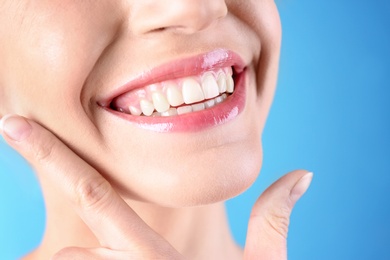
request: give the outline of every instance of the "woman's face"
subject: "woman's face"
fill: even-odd
[[[278,14],[274,2],[270,0],[133,0],[121,1],[103,0],[97,1],[49,0],[4,0],[0,5],[0,115],[16,113],[35,120],[47,128],[108,179],[124,197],[175,207],[210,203],[229,198],[245,190],[256,178],[261,166],[262,149],[260,139],[275,87],[280,45],[280,27]],[[233,94],[231,74],[235,85]]]

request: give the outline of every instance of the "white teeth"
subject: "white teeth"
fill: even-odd
[[[191,106],[193,111],[195,112],[196,111],[200,111],[205,109],[205,104],[203,103],[197,103],[199,104],[195,104]]]
[[[172,108],[170,109],[165,112],[161,113],[161,116],[174,116],[178,114],[178,112],[176,108]]]
[[[214,106],[215,105],[215,101],[216,100],[212,99],[207,101],[203,104],[205,104],[205,108],[210,108]]]
[[[224,101],[230,93],[234,93],[235,87],[233,77],[233,71],[231,67],[223,68],[206,72],[201,75],[178,79],[174,79],[159,83],[152,84],[128,93],[114,104],[118,111],[136,116],[174,116],[202,110],[210,108]]]
[[[234,81],[231,75],[227,75],[226,82],[227,80],[226,92],[229,93],[233,93],[234,91]]]
[[[215,98],[204,101],[204,102],[186,106],[182,106],[177,108],[170,108],[163,112],[155,111],[155,106],[149,101],[145,99],[141,99],[141,107],[142,113],[146,116],[150,116],[157,117],[162,116],[164,117],[180,115],[192,112],[201,111],[205,109],[210,108],[222,102],[229,96],[225,93]],[[135,113],[139,113],[139,110],[135,107],[130,106],[129,109],[133,116],[137,114]],[[159,97],[155,97],[154,99],[161,98]],[[160,103],[159,99],[156,103]],[[162,94],[160,93],[152,93],[155,94]]]
[[[224,98],[222,94],[221,96],[220,96],[215,99],[215,103],[218,104],[222,102],[223,102],[226,97]]]
[[[199,84],[196,80],[191,78],[188,78],[183,81],[182,93],[184,102],[187,104],[195,103],[204,100],[204,95],[200,85]]]
[[[147,116],[153,115],[152,114],[154,110],[154,105],[149,101],[145,99],[142,99],[140,102],[141,109],[143,114]]]
[[[218,96],[219,94],[219,90],[218,85],[214,77],[211,73],[206,73],[203,78],[202,81],[202,87],[205,99],[210,99]]]
[[[178,106],[183,104],[184,102],[182,93],[181,93],[175,85],[172,84],[168,86],[166,90],[167,99],[170,105],[173,106]]]
[[[226,92],[227,88],[227,79],[225,75],[223,74],[219,74],[217,82],[218,84],[219,93],[223,93]]]
[[[178,107],[177,110],[178,115],[184,114],[192,112],[192,107],[190,106],[185,106],[181,107]]]
[[[140,116],[142,113],[142,111],[138,108],[133,106],[129,106],[129,110],[131,114],[132,115],[136,116]]]
[[[158,92],[154,92],[152,95],[152,98],[154,106],[158,113],[159,112],[163,112],[167,111],[170,107],[170,105],[165,97],[162,93]]]
[[[218,77],[217,84],[218,82],[219,93],[223,93],[226,92],[227,85],[226,80],[226,76],[224,74],[220,73]]]

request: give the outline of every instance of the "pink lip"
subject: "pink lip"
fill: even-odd
[[[222,124],[233,119],[238,116],[245,106],[245,66],[244,62],[239,55],[231,51],[223,49],[218,49],[213,51],[193,57],[171,62],[145,72],[140,76],[115,90],[108,97],[103,99],[98,102],[99,106],[111,113],[141,128],[159,132],[181,132],[198,131],[210,127]],[[200,111],[182,115],[169,117],[157,117],[135,116],[119,112],[110,108],[111,101],[120,95],[137,88],[143,87],[146,85],[163,81],[200,74],[207,71],[227,67],[233,67],[234,72],[235,92],[222,103],[212,108]]]

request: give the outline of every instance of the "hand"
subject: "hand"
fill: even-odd
[[[74,208],[96,236],[100,243],[100,248],[91,249],[79,248],[66,248],[57,253],[52,259],[179,259],[183,258],[167,241],[149,227],[124,201],[104,178],[51,133],[33,121],[17,116],[4,116],[0,123],[0,131],[6,141],[34,166],[44,167],[45,172],[57,172],[53,175],[37,176],[49,180],[66,194]],[[284,176],[267,189],[258,200],[253,209],[248,228],[248,235],[244,255],[245,259],[287,259],[286,239],[290,213],[296,201],[300,198],[310,185],[312,174],[302,170],[292,172]]]

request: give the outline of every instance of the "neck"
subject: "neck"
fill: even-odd
[[[167,240],[170,244],[186,257],[190,259],[242,259],[242,254],[241,249],[236,245],[231,235],[227,221],[224,203],[220,203],[204,206],[184,208],[166,208],[150,204],[133,201],[126,201],[129,206],[154,230]],[[99,243],[94,235],[75,212],[66,199],[54,188],[41,182],[46,204],[46,230],[41,245],[32,253],[25,258],[28,259],[49,259],[57,252],[66,247],[79,247],[92,248],[99,247]]]

